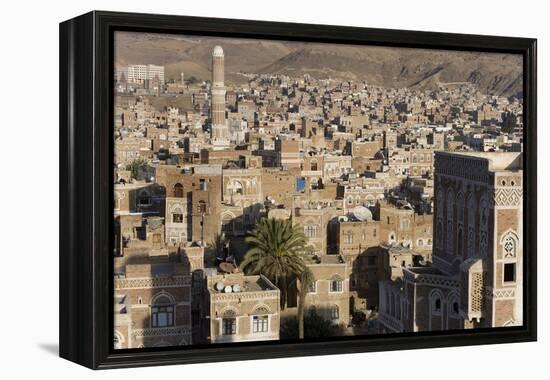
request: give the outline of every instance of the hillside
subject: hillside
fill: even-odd
[[[216,44],[224,48],[226,60],[226,80],[230,83],[236,83],[246,79],[239,72],[282,74],[294,76],[309,74],[317,78],[330,78],[361,80],[377,85],[388,87],[413,87],[423,89],[435,88],[439,83],[462,82],[476,83],[481,92],[506,96],[522,94],[522,56],[497,54],[363,46],[295,43],[291,42],[197,37],[128,33],[121,33],[116,36],[116,64],[147,63],[166,65],[166,79],[178,79],[182,71],[188,79],[191,75],[204,80],[210,79],[211,51]]]

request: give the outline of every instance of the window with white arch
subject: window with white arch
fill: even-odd
[[[269,331],[269,317],[270,311],[264,306],[260,306],[255,309],[252,316],[252,333],[265,333]]]
[[[179,207],[177,207],[173,209],[172,214],[172,223],[183,223],[183,210]]]
[[[229,183],[228,188],[230,194],[242,195],[244,192],[244,188],[241,182],[234,180]]]
[[[151,307],[151,327],[168,327],[174,325],[174,314],[175,310],[174,305],[174,301],[167,295],[163,294],[154,298]]]
[[[516,236],[512,233],[508,233],[503,237],[502,242],[503,254],[504,258],[516,258],[517,254],[517,240]]]

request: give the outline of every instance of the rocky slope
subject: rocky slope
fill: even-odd
[[[121,33],[115,38],[117,64],[138,63],[150,63],[166,65],[166,77],[177,79],[182,71],[188,79],[192,76],[206,80],[210,78],[211,52],[214,46],[219,44],[224,48],[226,59],[226,78],[229,83],[241,82],[247,79],[239,73],[262,73],[285,74],[295,76],[307,73],[317,78],[330,78],[364,80],[372,84],[388,87],[412,87],[430,90],[442,83],[469,82],[476,84],[482,92],[507,96],[522,94],[522,58],[518,55],[415,49],[346,45],[312,44],[290,42],[231,39],[128,33]]]

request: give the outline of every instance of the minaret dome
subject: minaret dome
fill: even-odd
[[[218,45],[214,47],[213,53],[213,57],[224,57],[224,53],[223,50],[221,46]]]

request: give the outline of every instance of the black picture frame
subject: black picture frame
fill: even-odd
[[[60,252],[60,356],[93,369],[271,358],[488,344],[535,341],[537,336],[536,240],[537,202],[536,150],[537,94],[536,39],[376,29],[352,27],[159,15],[93,11],[60,24]],[[113,100],[113,35],[114,31],[181,33],[214,36],[287,40],[506,53],[514,53],[523,55],[524,131],[524,240],[524,325],[519,327],[364,336],[304,342],[262,342],[112,351],[113,293],[111,242],[113,154],[112,128]]]

